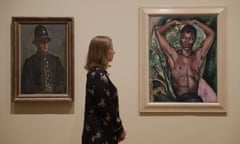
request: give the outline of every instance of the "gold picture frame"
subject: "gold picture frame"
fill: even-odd
[[[32,101],[67,101],[72,102],[74,97],[74,32],[73,17],[12,17],[11,31],[12,37],[11,42],[12,46],[11,57],[11,69],[12,75],[11,79],[12,81],[11,85],[12,97],[13,102]],[[44,52],[40,54],[39,45],[44,45],[42,48]],[[46,42],[48,46],[45,48]]]
[[[226,20],[226,7],[163,7],[140,7],[139,10],[139,112],[142,114],[162,113],[195,114],[207,113],[224,114],[227,112],[226,107],[226,88],[224,85],[225,72],[223,66],[226,65]],[[176,91],[171,87],[166,87],[166,85],[171,84],[172,80],[166,80],[167,78],[160,79],[160,76],[167,76],[166,71],[167,71],[163,65],[167,65],[167,62],[163,64],[162,60],[166,55],[163,53],[159,54],[159,42],[156,35],[156,29],[161,26],[164,22],[166,23],[172,20],[189,20],[194,19],[211,22],[205,24],[207,25],[212,24],[215,29],[215,43],[213,47],[218,49],[211,53],[215,53],[215,63],[213,63],[214,70],[213,70],[212,76],[209,74],[208,78],[214,77],[216,97],[215,100],[203,102],[183,102],[175,101],[174,96],[170,93]],[[172,35],[176,36],[177,32],[172,32]],[[162,80],[167,83],[162,84]],[[206,65],[204,69],[208,69]],[[159,73],[157,77],[155,73]],[[180,27],[176,27],[177,30]],[[166,93],[168,90],[168,96]]]

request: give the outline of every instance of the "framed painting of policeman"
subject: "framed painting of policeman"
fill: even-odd
[[[13,17],[12,20],[12,86],[13,101],[72,101],[73,97],[73,43],[73,33],[72,31],[73,27],[72,18],[31,18]]]

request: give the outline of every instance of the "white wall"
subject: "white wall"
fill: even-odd
[[[240,7],[240,0],[234,0],[145,0],[103,0],[99,1],[89,0],[0,0],[0,16],[1,20],[0,27],[0,98],[0,144],[81,144],[81,134],[83,119],[83,114],[85,90],[85,76],[86,72],[83,68],[88,47],[89,40],[94,36],[98,34],[103,34],[112,36],[116,53],[112,66],[109,70],[111,78],[119,88],[121,114],[128,134],[126,139],[122,144],[231,144],[240,144],[240,139],[239,135],[240,131],[240,103],[240,68],[238,63],[240,59],[239,55],[240,51],[239,45],[240,21],[239,17]],[[227,6],[227,28],[226,39],[227,43],[226,52],[226,74],[224,78],[227,101],[228,112],[226,116],[187,116],[183,115],[173,116],[166,115],[154,116],[140,116],[138,110],[138,8],[143,6]],[[60,105],[56,103],[52,104],[46,104],[42,103],[15,105],[11,103],[11,85],[10,81],[11,73],[11,54],[10,25],[12,16],[57,17],[61,17],[65,16],[74,17],[75,51],[75,99],[74,104],[68,104]]]

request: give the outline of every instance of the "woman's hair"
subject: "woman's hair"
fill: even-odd
[[[110,65],[108,63],[107,56],[107,52],[112,46],[112,39],[110,37],[106,36],[96,36],[90,41],[89,48],[87,56],[86,64],[84,68],[88,71],[93,71],[97,69],[101,69],[103,70],[107,69]]]

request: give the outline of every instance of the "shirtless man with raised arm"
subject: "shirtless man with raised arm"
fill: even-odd
[[[214,40],[215,32],[210,28],[204,24],[194,19],[195,20],[188,20],[180,21],[174,20],[156,29],[156,33],[162,50],[165,54],[167,58],[167,62],[169,67],[171,71],[172,81],[173,88],[176,95],[177,101],[182,102],[203,102],[203,100],[198,94],[198,90],[200,78],[200,70],[206,56]],[[186,24],[181,31],[180,43],[182,47],[181,51],[177,51],[172,47],[171,47],[169,43],[164,36],[166,31],[172,27],[181,24]],[[206,39],[202,42],[202,46],[193,51],[192,48],[195,42],[196,38],[196,29],[191,25],[196,24],[206,33]]]

